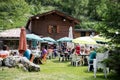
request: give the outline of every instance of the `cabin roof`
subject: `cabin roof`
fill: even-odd
[[[20,28],[16,28],[14,29],[5,30],[1,32],[0,33],[0,37],[20,37]]]
[[[30,25],[30,20],[35,19],[38,17],[40,18],[41,17],[46,16],[52,14],[56,14],[64,18],[74,22],[75,24],[79,24],[81,22],[79,20],[73,17],[72,17],[69,15],[63,12],[57,10],[53,10],[45,13],[35,15],[29,18],[29,19],[26,25],[26,28],[28,28],[29,23]]]
[[[95,32],[95,30],[91,29],[76,29],[73,31],[78,32]]]
[[[1,32],[0,33],[0,38],[19,38],[20,36],[21,29],[19,28],[14,28],[12,29],[5,30]],[[26,34],[28,34],[29,33],[26,29]]]
[[[45,13],[35,15],[31,17],[33,19],[37,17],[40,17],[52,14],[56,14],[60,16],[70,20],[78,24],[79,24],[80,21],[78,19],[74,18],[63,12],[61,12],[57,10],[53,10]]]

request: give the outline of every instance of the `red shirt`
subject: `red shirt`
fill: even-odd
[[[79,54],[80,54],[80,46],[76,46],[76,53]]]

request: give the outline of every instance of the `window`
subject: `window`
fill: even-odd
[[[81,32],[81,37],[84,36],[86,36],[86,32]]]
[[[93,35],[92,34],[92,32],[89,32],[89,36]]]
[[[52,33],[57,33],[57,26],[53,26],[51,27]]]
[[[49,33],[59,33],[59,26],[55,26],[57,25],[53,26],[49,25],[48,30]]]

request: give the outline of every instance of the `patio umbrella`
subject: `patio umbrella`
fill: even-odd
[[[27,34],[26,37],[28,40],[33,40],[38,41],[42,41],[44,40],[37,35],[33,34]]]
[[[72,42],[72,39],[68,37],[65,37],[58,39],[57,42]]]
[[[87,36],[85,37],[80,37],[72,40],[73,43],[86,44],[97,44],[96,41],[91,38],[92,37]]]
[[[69,27],[69,32],[68,37],[72,39],[73,39],[73,33],[72,26]],[[74,47],[74,43],[70,42],[67,42],[67,47],[73,49]]]
[[[56,42],[53,38],[49,37],[45,37],[41,39],[45,40],[43,41],[52,42]]]
[[[23,54],[23,53],[27,48],[26,33],[26,32],[25,28],[21,28],[20,36],[19,41],[19,45],[18,49],[21,54]]]
[[[111,40],[105,38],[98,35],[97,35],[93,37],[94,40],[98,42],[107,42]]]
[[[72,39],[73,39],[73,33],[72,26],[70,26],[69,31],[68,37]]]

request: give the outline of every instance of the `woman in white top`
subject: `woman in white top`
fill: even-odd
[[[2,49],[4,49],[0,51],[0,57],[3,58],[7,58],[5,57],[9,56],[8,46],[6,45],[4,45]]]
[[[80,53],[81,55],[85,55],[85,47],[83,46],[81,46],[81,50]]]

